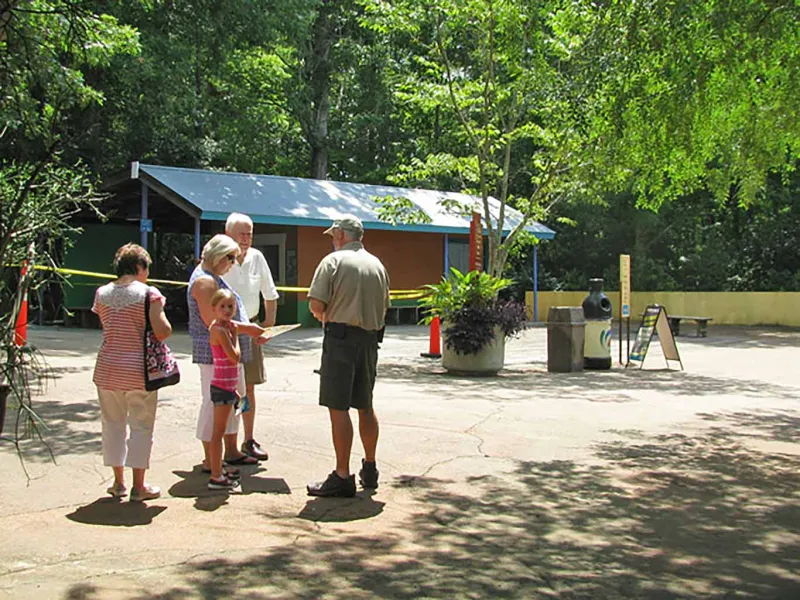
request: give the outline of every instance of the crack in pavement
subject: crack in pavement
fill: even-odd
[[[494,417],[505,410],[505,407],[501,406],[501,407],[497,409],[478,422],[473,425],[464,431],[462,432],[468,435],[475,437],[479,440],[478,451],[481,455],[486,456],[482,450],[485,440],[480,436],[472,432],[474,430]]]
[[[453,433],[458,433],[467,435],[477,440],[477,445],[476,452],[478,456],[489,458],[491,457],[483,452],[484,439],[472,431],[474,430],[494,417],[505,410],[503,406],[493,411],[463,431],[447,430]],[[460,455],[455,457],[451,457],[434,463],[427,468],[419,477],[425,477],[434,469],[439,466],[458,460],[465,458],[470,458],[477,455]]]

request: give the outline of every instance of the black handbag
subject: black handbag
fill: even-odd
[[[154,391],[163,387],[177,384],[180,380],[180,374],[177,363],[172,352],[166,343],[157,339],[151,325],[149,316],[150,298],[150,291],[148,286],[145,296],[144,368],[145,390]]]

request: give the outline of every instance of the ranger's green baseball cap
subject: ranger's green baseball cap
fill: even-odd
[[[361,220],[357,217],[353,215],[346,215],[335,220],[334,221],[331,227],[324,231],[324,234],[332,234],[335,229],[340,229],[348,233],[359,235],[363,235],[363,225]]]

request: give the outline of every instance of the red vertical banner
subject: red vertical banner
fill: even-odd
[[[470,227],[469,245],[470,251],[470,270],[474,270],[483,271],[483,236],[481,216],[479,212],[473,212]]]

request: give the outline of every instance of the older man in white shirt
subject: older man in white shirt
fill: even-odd
[[[227,218],[225,232],[239,244],[241,252],[230,271],[223,276],[226,283],[240,295],[249,318],[256,321],[259,311],[259,293],[264,297],[265,318],[263,325],[269,328],[275,324],[278,294],[269,266],[262,252],[252,247],[253,235],[253,223],[249,216],[239,213],[233,213]],[[253,360],[245,365],[246,394],[249,401],[249,409],[241,414],[244,425],[244,442],[241,449],[244,453],[259,460],[268,460],[268,454],[254,438],[254,426],[256,406],[255,386],[266,381],[261,347],[253,344]]]

